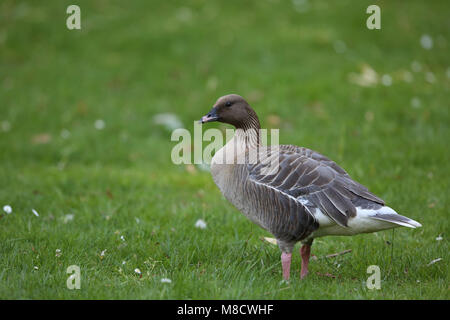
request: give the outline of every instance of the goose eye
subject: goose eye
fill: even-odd
[[[232,102],[228,101],[224,104],[228,107],[230,107],[232,104]]]

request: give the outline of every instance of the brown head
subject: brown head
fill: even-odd
[[[260,124],[257,116],[255,112],[245,100],[241,96],[234,94],[230,94],[225,96],[220,97],[207,115],[203,116],[200,122],[203,123],[217,121],[233,125],[238,129],[260,129]]]

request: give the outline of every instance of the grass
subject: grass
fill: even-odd
[[[65,28],[67,1],[46,2],[2,0],[0,7],[0,205],[11,205],[14,213],[0,215],[0,299],[448,299],[449,169],[449,1],[377,1],[381,8],[383,29],[372,31],[365,28],[366,8],[374,1],[313,1],[305,2],[259,1],[139,1],[76,1],[81,8],[82,30],[70,31]],[[260,239],[270,235],[250,222],[224,199],[207,172],[194,167],[172,164],[169,153],[176,143],[170,140],[170,131],[152,122],[153,115],[168,112],[176,114],[190,131],[194,121],[206,113],[219,96],[233,92],[246,96],[260,116],[263,127],[280,127],[280,143],[307,146],[332,158],[397,211],[422,223],[424,228],[413,230],[405,228],[365,235],[321,238],[314,243],[310,277],[299,281],[300,257],[295,254],[290,284],[281,283],[280,249]],[[392,85],[361,86],[349,81],[349,73],[359,74],[365,65],[391,77]],[[381,290],[368,290],[365,285],[369,265],[381,266]],[[81,290],[68,290],[66,269],[73,264],[81,267]],[[433,48],[427,51],[419,43],[424,33],[433,37]],[[327,260],[324,256],[351,248],[351,253]],[[198,218],[208,222],[205,230],[193,227]],[[104,130],[97,130],[94,125],[97,119],[104,120]],[[171,278],[172,284],[161,283],[161,278]],[[437,257],[443,260],[428,266]],[[139,267],[142,278],[133,271]]]

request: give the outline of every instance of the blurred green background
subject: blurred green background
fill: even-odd
[[[374,299],[448,299],[448,257],[449,106],[450,63],[449,58],[449,1],[309,1],[305,0],[213,1],[59,1],[47,2],[2,0],[0,10],[0,206],[11,205],[13,213],[0,212],[0,299],[106,298],[133,299],[214,299],[231,298],[266,299]],[[259,114],[263,128],[280,128],[280,143],[309,147],[333,159],[397,211],[424,224],[423,229],[399,230],[348,238],[332,237],[317,240],[312,251],[319,259],[312,262],[310,278],[299,281],[299,256],[293,260],[291,284],[282,284],[278,248],[260,240],[270,235],[251,223],[223,199],[204,166],[174,165],[169,157],[175,142],[169,141],[174,125],[192,130],[194,122],[209,110],[218,97],[233,92],[245,97]],[[365,287],[368,265],[381,265],[382,290],[371,291]],[[66,267],[79,264],[82,274],[81,290],[66,289]],[[381,7],[381,30],[366,29],[366,8],[373,3]],[[66,7],[76,3],[81,9],[81,30],[66,29]],[[352,253],[329,260],[324,255],[352,248]],[[195,228],[197,219],[206,220],[207,229]],[[160,282],[167,277],[172,283]]]

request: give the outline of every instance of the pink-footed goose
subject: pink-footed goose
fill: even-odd
[[[330,235],[350,235],[373,232],[403,226],[412,228],[421,227],[420,223],[398,214],[384,203],[382,199],[369,192],[367,188],[351,179],[345,170],[324,156],[312,150],[291,145],[269,146],[263,147],[260,142],[259,130],[260,124],[256,113],[240,95],[231,94],[219,98],[209,113],[201,118],[201,123],[217,121],[233,125],[236,129],[234,136],[228,143],[215,154],[211,162],[211,171],[213,179],[225,197],[239,210],[251,220],[274,235],[281,251],[283,278],[289,280],[291,257],[294,245],[301,240],[302,244],[300,251],[302,260],[301,269],[301,279],[307,275],[311,246],[314,238]],[[275,162],[275,170],[269,168]],[[272,161],[277,157],[277,162]]]

